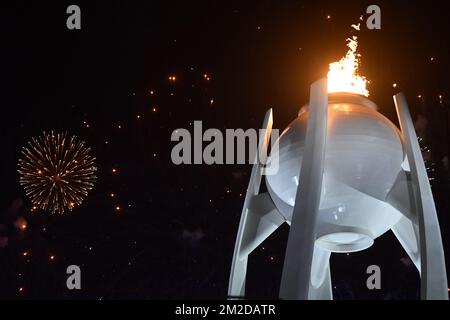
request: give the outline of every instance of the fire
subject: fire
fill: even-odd
[[[366,88],[367,80],[365,77],[358,74],[359,59],[361,55],[356,53],[357,45],[358,47],[357,37],[347,38],[347,46],[349,49],[345,56],[339,61],[329,64],[329,71],[327,76],[328,80],[328,93],[337,92],[350,92],[360,94],[365,96],[369,96],[369,92]],[[359,30],[359,24],[357,25],[352,25],[353,29]]]

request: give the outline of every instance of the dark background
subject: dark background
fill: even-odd
[[[1,46],[1,108],[0,266],[0,297],[15,299],[106,299],[225,298],[234,243],[250,171],[250,165],[173,165],[170,159],[172,131],[177,128],[192,128],[193,120],[202,120],[204,128],[259,128],[265,112],[271,106],[274,111],[274,127],[282,129],[296,116],[298,110],[308,99],[310,84],[327,73],[329,63],[340,59],[346,52],[345,39],[353,34],[350,25],[357,22],[370,3],[381,6],[382,30],[369,31],[363,22],[359,36],[359,51],[362,55],[361,73],[370,79],[370,99],[377,103],[380,111],[396,123],[392,95],[400,90],[406,92],[415,119],[423,119],[419,132],[433,156],[428,160],[433,169],[433,188],[446,254],[450,257],[449,235],[448,172],[442,164],[448,152],[448,122],[450,23],[449,12],[443,4],[431,2],[389,1],[265,1],[171,1],[43,2],[3,4],[0,12]],[[53,215],[43,212],[30,212],[31,204],[18,183],[17,163],[21,148],[30,138],[53,129],[77,135],[93,148],[98,167],[98,181],[83,204],[66,215]],[[336,299],[418,299],[420,283],[418,273],[393,235],[389,231],[364,252],[332,256],[333,293]],[[247,288],[248,298],[277,298],[288,228],[283,226],[250,256]],[[382,290],[367,291],[365,270],[370,263],[380,265],[382,272]],[[82,291],[66,290],[66,267],[71,264],[80,265],[82,272]],[[66,9],[71,3],[81,6],[82,30],[66,29]],[[26,230],[17,229],[17,222],[27,222]],[[168,79],[170,75],[177,76],[173,84]]]

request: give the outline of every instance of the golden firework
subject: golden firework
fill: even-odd
[[[84,142],[80,140],[75,136],[68,137],[66,133],[56,133],[52,131],[31,140],[22,150],[22,156],[18,163],[20,178],[20,183],[34,206],[53,213],[64,213],[66,209],[70,210],[81,203],[88,193],[93,187],[96,180],[96,174],[97,168],[94,163],[95,159],[91,154],[91,149],[85,146]]]

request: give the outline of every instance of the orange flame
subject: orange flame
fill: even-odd
[[[329,71],[327,75],[328,81],[328,93],[337,92],[350,92],[360,94],[365,96],[369,96],[369,92],[366,88],[367,80],[365,77],[358,74],[359,59],[361,55],[356,53],[357,45],[358,47],[357,37],[347,38],[347,46],[349,49],[345,56],[339,61],[329,64]],[[355,29],[359,31],[360,24],[351,26]]]

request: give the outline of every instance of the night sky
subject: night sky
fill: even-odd
[[[447,260],[447,271],[450,265],[450,227],[448,156],[449,152],[450,42],[450,13],[443,5],[429,1],[418,4],[407,1],[264,1],[150,1],[133,3],[129,1],[68,1],[2,4],[0,26],[2,32],[1,89],[0,232],[0,298],[17,299],[226,299],[233,249],[251,165],[174,165],[171,161],[171,132],[178,128],[192,129],[193,120],[203,120],[203,128],[259,128],[267,109],[273,107],[275,128],[283,129],[295,118],[300,107],[308,100],[310,84],[327,74],[329,63],[339,60],[347,51],[345,39],[352,35],[351,27],[372,3],[381,6],[381,30],[369,31],[364,22],[358,37],[362,73],[370,80],[370,99],[378,104],[379,110],[397,124],[392,95],[400,91],[406,92],[424,148],[430,148],[429,167]],[[18,163],[21,149],[30,139],[50,130],[76,135],[91,147],[98,167],[97,182],[81,206],[63,215],[34,210],[19,182]],[[392,233],[387,232],[369,249],[358,253],[331,255],[334,299],[418,299],[420,280],[417,271]],[[246,292],[249,298],[277,298],[289,228],[284,225],[250,255]],[[366,267],[372,264],[380,265],[382,272],[382,290],[369,291],[366,287]],[[66,289],[66,267],[72,264],[80,265],[82,274],[82,290]],[[66,9],[72,3],[81,7],[81,30],[67,30]]]

